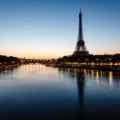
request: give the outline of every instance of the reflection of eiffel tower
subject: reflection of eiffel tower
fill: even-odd
[[[82,120],[84,120],[84,90],[85,78],[83,72],[79,72],[77,75],[77,82],[78,88],[79,100],[79,104],[80,118]]]
[[[79,26],[78,39],[75,51],[73,54],[74,55],[85,55],[89,53],[86,49],[84,39],[83,41],[83,36],[82,23],[82,13],[80,10],[79,19]]]
[[[73,78],[74,76],[77,80],[76,79],[77,83],[78,95],[79,104],[78,102],[79,105],[78,106],[78,110],[80,117],[79,115],[80,120],[84,120],[85,116],[84,103],[84,92],[85,80],[85,76],[83,70],[78,70],[76,73],[74,68],[66,68],[67,69],[63,68],[61,69],[59,69],[59,71],[63,71],[65,73],[66,72],[70,73],[68,75]],[[67,70],[69,69],[69,71]]]

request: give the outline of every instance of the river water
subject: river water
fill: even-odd
[[[111,119],[116,120],[120,119],[120,72],[105,71],[89,70],[82,69],[82,70],[78,69],[68,68],[64,69],[47,67],[40,64],[30,64],[28,65],[23,65],[13,70],[9,71],[0,72],[0,120],[47,120],[45,119],[54,120],[93,120]]]

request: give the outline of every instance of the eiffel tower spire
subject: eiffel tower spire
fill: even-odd
[[[75,55],[82,55],[80,54],[84,55],[82,54],[88,54],[88,51],[86,50],[85,43],[83,37],[83,33],[82,20],[82,13],[80,8],[79,19],[79,27],[78,34],[78,38],[75,51],[74,54]]]
[[[83,40],[83,35],[82,22],[82,13],[80,8],[79,19],[79,30],[78,37],[78,41],[81,40]]]

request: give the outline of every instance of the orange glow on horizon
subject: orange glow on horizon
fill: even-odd
[[[5,54],[5,53],[1,55],[12,56],[20,58],[33,59],[56,59],[65,55],[60,54],[22,54],[18,53],[20,54],[11,53],[7,53]]]
[[[2,55],[10,56],[14,56],[20,58],[35,59],[52,59],[52,58],[56,59],[60,57],[71,55],[72,55],[72,54],[71,50],[70,52],[66,52],[62,51],[58,53],[56,52],[52,52],[54,53],[47,51],[49,52],[43,52],[45,51],[41,52],[37,52],[39,51],[35,52],[35,51],[30,53],[26,52],[22,53],[24,51],[18,52],[14,52],[16,51],[12,52],[14,51],[10,52],[4,51]],[[120,52],[111,52],[107,53],[101,52],[90,52],[89,54],[99,55],[110,54],[115,54]]]

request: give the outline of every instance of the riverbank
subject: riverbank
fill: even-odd
[[[14,64],[12,65],[1,65],[0,68],[0,72],[8,70],[12,70],[20,65],[18,64]]]
[[[113,71],[120,71],[120,66],[114,65],[110,66],[112,65],[80,65],[76,64],[78,65],[72,64],[67,64],[63,63],[65,64],[61,63],[55,63],[57,62],[53,63],[50,63],[48,62],[43,64],[50,67],[64,68],[73,68],[86,69],[100,70]]]
[[[116,71],[120,71],[120,54],[108,55],[95,55],[89,54],[87,55],[76,55],[64,56],[60,58],[58,58],[57,63],[58,65],[56,66],[60,67],[64,67],[77,68],[93,69],[102,70],[109,70]]]
[[[86,69],[100,70],[105,70],[116,71],[120,71],[120,67],[118,66],[101,66],[97,65],[95,66],[87,65],[83,65],[77,66],[73,65],[59,64],[59,66],[57,67],[64,68],[73,68]]]

